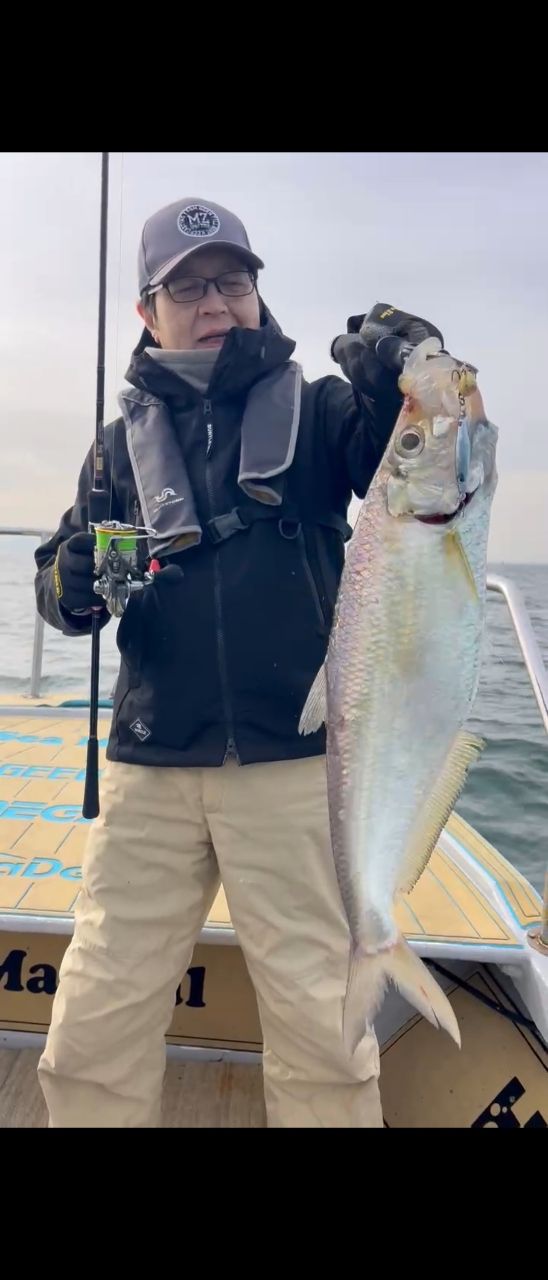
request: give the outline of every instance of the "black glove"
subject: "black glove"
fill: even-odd
[[[332,357],[338,363],[353,386],[370,399],[402,403],[397,381],[406,357],[412,348],[429,336],[437,336],[443,347],[443,336],[435,326],[420,318],[398,310],[386,304],[377,303],[367,315],[351,316],[347,323],[347,334],[336,337],[331,346]]]
[[[55,589],[59,602],[67,612],[73,613],[85,611],[104,602],[93,590],[95,534],[88,532],[78,532],[61,544],[58,550],[53,573]]]

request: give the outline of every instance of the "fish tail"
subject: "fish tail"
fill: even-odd
[[[343,1037],[348,1052],[352,1055],[366,1030],[370,1027],[381,1004],[387,983],[387,977],[381,953],[365,956],[355,947],[351,956],[343,1013]]]
[[[343,1018],[343,1031],[345,1043],[350,1052],[354,1051],[366,1026],[371,1024],[380,1007],[388,983],[392,982],[399,990],[405,999],[419,1011],[434,1027],[446,1030],[460,1049],[461,1041],[458,1023],[451,1005],[444,992],[420,958],[401,935],[391,948],[368,955],[355,949],[351,958]]]

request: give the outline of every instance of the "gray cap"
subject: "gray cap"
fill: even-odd
[[[232,213],[219,205],[197,198],[187,198],[168,205],[151,216],[145,224],[140,241],[138,260],[139,293],[164,281],[177,265],[201,248],[209,245],[221,248],[236,249],[244,260],[256,270],[264,267],[264,263],[251,250],[247,234],[242,222]]]

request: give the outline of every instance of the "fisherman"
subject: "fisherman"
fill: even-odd
[[[342,566],[351,493],[364,498],[401,407],[396,366],[388,367],[359,333],[365,316],[352,316],[331,349],[348,380],[333,375],[308,383],[292,358],[295,346],[276,323],[258,291],[259,259],[238,216],[210,201],[188,197],[161,209],[146,221],[138,250],[138,312],[144,325],[120,398],[121,416],[105,429],[105,486],[110,495],[110,519],[154,530],[142,547],[142,568],[155,564],[154,582],[130,598],[116,633],[121,659],[101,790],[101,813],[90,828],[71,942],[62,963],[47,1042],[37,1070],[53,1127],[159,1127],[166,1042],[177,989],[221,881],[256,994],[262,1030],[265,1103],[269,1127],[381,1127],[378,1041],[369,1027],[351,1055],[343,1044],[342,1017],[349,967],[350,943],[329,841],[324,728],[309,736],[298,734],[299,720],[312,682],[324,659]],[[94,456],[91,447],[81,471],[74,505],[66,511],[54,536],[36,551],[38,609],[45,620],[68,636],[89,635],[94,594],[94,536],[87,525]],[[418,319],[390,310],[393,329],[412,343]],[[102,605],[101,624],[112,616]]]

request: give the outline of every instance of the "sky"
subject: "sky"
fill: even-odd
[[[346,331],[347,318],[383,301],[432,320],[442,330],[448,350],[476,365],[486,412],[499,429],[498,487],[493,504],[489,550],[490,561],[548,562],[548,414],[545,378],[548,367],[548,153],[402,152],[241,152],[111,153],[110,165],[106,363],[106,421],[118,414],[116,398],[142,326],[135,312],[137,248],[144,220],[163,204],[190,197],[223,204],[241,216],[254,249],[266,264],[259,281],[261,293],[287,335],[297,341],[296,355],[308,380],[339,371],[329,356],[332,338]],[[3,306],[0,321],[0,524],[54,529],[74,498],[79,470],[95,432],[101,153],[12,153],[0,153],[0,233],[4,247]]]

